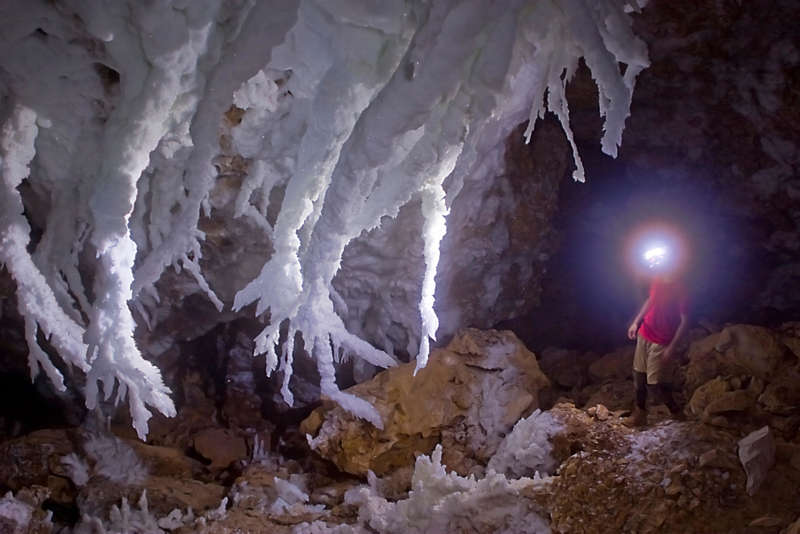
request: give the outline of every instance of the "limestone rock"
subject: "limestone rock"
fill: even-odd
[[[558,404],[549,413],[563,424],[564,430],[552,437],[553,457],[562,462],[551,489],[551,528],[553,532],[579,532],[596,534],[612,532],[669,533],[708,532],[738,532],[738,526],[764,514],[759,508],[764,503],[747,500],[744,494],[745,474],[737,465],[723,478],[721,473],[715,475],[711,465],[700,466],[696,459],[707,452],[708,443],[715,443],[718,456],[728,458],[736,444],[729,432],[695,422],[658,424],[643,429],[631,430],[613,419],[603,422],[592,419],[586,412]]]
[[[725,381],[718,377],[703,384],[694,391],[686,409],[689,413],[700,417],[705,411],[706,407],[716,399],[730,390],[730,385]]]
[[[43,498],[37,502],[30,502],[21,494],[14,496],[9,491],[4,497],[0,498],[0,532],[10,534],[50,534],[54,526],[50,519],[50,513],[41,510],[41,502],[47,497],[47,493],[42,494]]]
[[[800,452],[796,452],[790,459],[789,463],[791,467],[797,470],[800,470]]]
[[[759,430],[753,432],[738,442],[739,448],[739,458],[747,474],[747,493],[752,496],[756,494],[762,483],[766,480],[768,472],[774,464],[776,445],[769,427],[765,426]]]
[[[690,361],[687,370],[685,388],[689,396],[698,387],[719,375],[742,374],[756,377],[767,382],[774,377],[784,361],[786,347],[775,334],[765,328],[749,325],[735,325],[726,327],[721,333],[711,335],[692,344],[688,353]]]
[[[346,492],[360,485],[360,482],[356,480],[345,480],[316,489],[309,497],[310,504],[322,504],[330,507],[343,503]]]
[[[705,409],[705,414],[715,414],[730,411],[735,411],[740,412],[748,409],[755,403],[755,396],[750,392],[743,390],[737,390],[735,391],[728,391],[721,394],[710,402]]]
[[[227,356],[225,364],[225,395],[222,409],[225,419],[229,424],[244,428],[258,428],[264,425],[264,419],[261,412],[262,400],[256,391],[257,385],[256,374],[263,373],[263,365],[258,367],[254,353],[254,343],[251,337],[241,330],[231,328],[224,338],[226,342],[224,350]]]
[[[588,397],[585,401],[585,406],[591,406],[602,405],[613,411],[630,408],[634,402],[634,388],[631,381],[617,381],[604,384],[598,387],[595,385],[585,389],[583,393],[590,393]]]
[[[635,347],[631,345],[619,349],[604,356],[590,365],[589,370],[590,375],[593,381],[600,383],[617,380],[625,380],[631,377]]]
[[[783,519],[778,517],[762,516],[752,521],[748,526],[767,527],[774,527],[779,526],[785,523]]]
[[[347,413],[341,407],[324,406],[304,422],[301,431],[313,435],[312,448],[346,472],[363,476],[370,470],[381,476],[401,467],[413,465],[416,453],[430,454],[437,443],[447,441],[449,467],[462,474],[492,457],[503,437],[520,418],[538,408],[537,391],[549,385],[549,381],[539,369],[535,355],[526,349],[513,333],[468,329],[459,333],[447,348],[433,351],[426,366],[414,376],[414,362],[386,370],[371,380],[355,386],[346,391],[373,404],[381,416],[384,427],[383,431]]]
[[[60,458],[73,452],[75,447],[70,437],[70,432],[63,430],[42,430],[34,432],[13,440],[0,444],[0,481],[14,491],[28,486],[37,485],[47,487],[49,479],[54,469],[61,469]]]
[[[788,461],[796,454],[800,453],[800,448],[800,444],[794,443],[776,442],[776,460],[783,461]],[[800,460],[800,454],[798,456]]]
[[[723,469],[732,469],[736,468],[736,457],[732,454],[718,448],[714,448],[706,452],[699,456],[698,460],[701,467],[706,466]]]
[[[542,351],[539,365],[543,373],[559,387],[566,389],[571,389],[575,387],[581,388],[587,385],[589,380],[588,367],[599,357],[594,353],[581,354],[578,350],[570,350],[548,347]]]
[[[181,451],[175,448],[148,445],[134,440],[128,440],[127,442],[132,448],[137,456],[146,467],[149,474],[153,476],[158,476],[174,478],[191,478],[192,474],[191,461]]]
[[[795,412],[800,405],[800,375],[796,367],[783,374],[767,385],[763,393],[758,398],[758,402],[768,412],[788,415]]]
[[[786,322],[777,328],[776,332],[780,334],[783,342],[799,360],[800,358],[800,322]]]
[[[155,517],[165,517],[174,509],[179,509],[185,514],[190,506],[195,513],[201,514],[205,511],[218,507],[226,491],[224,486],[186,479],[180,480],[163,477],[148,477],[141,485],[127,486],[104,480],[95,479],[93,483],[81,489],[77,499],[77,503],[82,513],[101,518],[107,518],[113,506],[119,507],[124,496],[130,504],[139,501],[144,490],[147,494],[148,509]]]
[[[782,534],[800,534],[800,519],[797,519],[796,521],[789,526],[783,531],[782,530]]]
[[[213,471],[227,468],[234,461],[247,459],[248,455],[247,446],[245,441],[242,437],[235,436],[226,430],[218,428],[208,428],[195,436],[193,442],[195,450],[205,458],[211,461],[209,468]]]
[[[764,381],[757,377],[752,377],[746,389],[757,396],[761,394],[764,391],[765,387]]]

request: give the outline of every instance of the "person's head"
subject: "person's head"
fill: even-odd
[[[675,252],[669,246],[661,244],[650,248],[644,253],[644,260],[649,272],[654,276],[659,278],[670,279],[676,275],[676,263]]]

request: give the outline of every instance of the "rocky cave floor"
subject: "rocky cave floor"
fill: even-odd
[[[192,355],[164,355],[165,377],[180,401],[177,418],[153,417],[146,444],[134,438],[125,409],[109,420],[74,407],[65,417],[81,424],[56,425],[20,434],[21,423],[5,424],[0,450],[0,532],[151,532],[156,528],[175,533],[296,532],[380,532],[402,532],[344,495],[367,482],[390,503],[409,499],[415,456],[430,454],[438,442],[443,445],[442,463],[457,476],[482,478],[498,470],[510,480],[527,476],[524,458],[515,466],[494,460],[515,423],[542,407],[558,424],[548,436],[554,465],[526,464],[552,477],[502,496],[472,493],[458,522],[416,523],[419,531],[481,532],[525,532],[510,516],[505,525],[469,512],[470,505],[539,511],[550,523],[553,532],[718,532],[757,533],[800,532],[800,378],[800,324],[789,324],[775,330],[746,325],[708,326],[690,331],[675,376],[676,396],[685,407],[686,421],[673,420],[664,407],[651,407],[647,426],[631,430],[620,422],[633,405],[632,345],[604,355],[549,348],[537,358],[510,332],[464,330],[447,348],[435,350],[427,367],[413,377],[413,363],[397,366],[349,390],[375,404],[385,424],[382,431],[324,402],[304,402],[314,388],[299,375],[292,383],[303,407],[289,410],[269,398],[269,380],[259,378],[258,360],[247,355],[245,334],[227,329],[204,340],[226,356],[213,365],[196,361],[198,345],[191,346]]]

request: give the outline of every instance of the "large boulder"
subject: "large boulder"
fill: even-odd
[[[48,430],[36,431],[16,439],[3,443],[0,447],[0,482],[15,492],[26,487],[36,485],[46,487],[53,481],[54,474],[57,478],[63,473],[59,472],[61,458],[74,452],[75,448],[76,432],[65,430]]]
[[[557,386],[565,389],[580,388],[586,386],[589,381],[588,367],[600,357],[596,353],[591,352],[584,354],[576,350],[570,350],[551,347],[542,350],[539,366],[546,376]]]
[[[350,388],[348,392],[370,402],[382,416],[383,430],[330,404],[317,409],[301,426],[301,431],[313,436],[311,447],[343,471],[363,476],[370,470],[380,476],[400,468],[413,466],[417,454],[430,454],[438,442],[445,442],[447,451],[444,460],[448,466],[463,475],[476,465],[485,464],[515,423],[538,407],[538,391],[549,386],[549,380],[539,369],[535,355],[526,348],[513,333],[468,329],[460,332],[446,348],[433,351],[426,366],[414,376],[415,362],[384,371],[371,380]]]
[[[706,407],[719,397],[730,391],[731,388],[728,382],[719,377],[705,383],[699,387],[695,389],[686,407],[686,411],[692,415],[700,416],[705,413]]]
[[[758,402],[767,411],[772,413],[788,415],[795,413],[800,405],[800,374],[797,368],[789,370],[767,385],[763,393],[758,398]]]
[[[688,353],[689,363],[686,374],[685,390],[688,398],[701,385],[718,376],[736,374],[755,377],[766,382],[773,379],[786,361],[786,345],[774,334],[765,328],[749,325],[733,325],[725,328],[720,333],[711,335],[692,344]]]
[[[548,451],[559,465],[556,476],[551,479],[549,507],[551,532],[595,534],[614,532],[663,533],[716,532],[776,532],[780,529],[743,528],[766,515],[783,519],[783,526],[800,513],[800,502],[787,496],[796,494],[797,478],[788,464],[791,451],[786,446],[780,459],[775,453],[775,444],[768,428],[738,442],[739,433],[694,421],[680,422],[668,421],[637,429],[628,429],[617,417],[602,421],[591,418],[585,411],[561,403],[545,414],[561,427],[550,433]],[[768,479],[754,495],[750,479],[767,474]],[[535,432],[528,443],[537,443]],[[737,451],[747,467],[737,460]]]
[[[606,383],[600,386],[595,385],[586,388],[582,394],[583,403],[587,408],[601,405],[611,410],[627,409],[633,407],[635,400],[635,393],[632,381],[616,381]],[[587,393],[588,397],[583,397],[583,393]]]
[[[773,466],[775,462],[776,443],[769,427],[765,426],[743,438],[738,443],[740,460],[747,474],[747,483],[746,487],[747,495],[754,496],[768,476],[768,472]]]
[[[748,410],[754,405],[757,394],[749,388],[741,389],[742,383],[736,376],[728,380],[718,377],[707,382],[696,389],[688,403],[686,411],[690,414],[708,420],[714,415],[726,412],[744,412]]]
[[[589,368],[589,373],[593,381],[597,383],[602,383],[610,381],[625,380],[632,376],[632,372],[635,347],[633,344],[616,350],[603,356],[603,357],[591,364]]]

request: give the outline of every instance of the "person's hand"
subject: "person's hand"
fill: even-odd
[[[662,356],[662,361],[667,362],[673,359],[675,355],[675,348],[670,346],[665,350],[665,351]]]
[[[632,323],[628,331],[628,335],[629,339],[634,340],[636,339],[639,327],[639,325],[635,322],[633,323]]]

